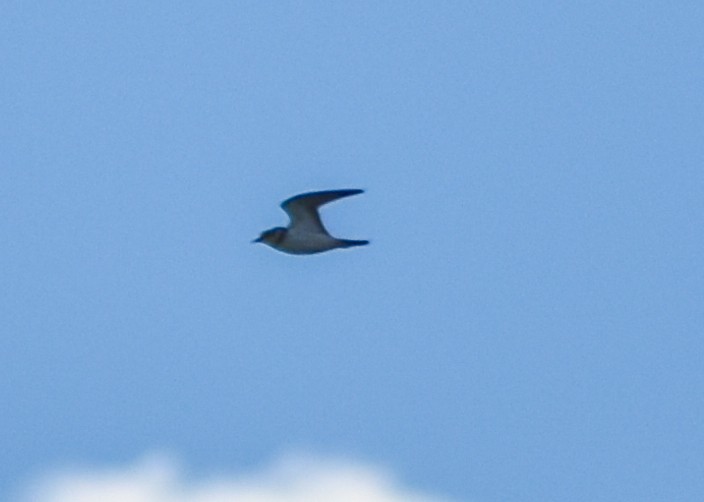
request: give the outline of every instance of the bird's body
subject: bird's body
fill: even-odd
[[[254,242],[262,242],[282,252],[301,255],[318,253],[338,248],[344,248],[369,244],[367,240],[357,240],[339,239],[330,235],[324,227],[318,212],[318,208],[325,204],[341,198],[362,193],[364,191],[357,189],[345,189],[305,193],[289,198],[281,204],[282,209],[290,216],[290,222],[287,228],[277,227],[263,232]]]

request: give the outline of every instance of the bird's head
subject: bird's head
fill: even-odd
[[[286,229],[281,227],[276,227],[271,229],[263,231],[258,238],[252,241],[252,243],[264,243],[271,246],[275,246],[280,243],[284,238],[286,233]]]

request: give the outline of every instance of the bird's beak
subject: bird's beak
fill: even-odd
[[[262,238],[260,237],[257,238],[251,241],[251,243],[258,243],[262,242]]]

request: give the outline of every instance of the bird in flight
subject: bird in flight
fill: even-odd
[[[264,243],[279,251],[291,254],[314,254],[338,248],[346,248],[365,245],[370,242],[366,240],[359,240],[339,239],[330,235],[323,225],[318,210],[320,206],[338,199],[363,193],[362,189],[340,189],[305,193],[294,196],[286,200],[281,204],[281,208],[289,215],[290,222],[287,228],[277,227],[265,231],[252,243]]]

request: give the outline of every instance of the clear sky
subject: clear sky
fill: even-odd
[[[704,501],[704,4],[700,2],[492,2],[377,2],[373,1],[229,2],[4,2],[0,19],[0,496],[30,487],[57,469],[126,469],[155,452],[180,461],[193,479],[258,471],[291,451],[386,469],[406,488],[456,501]],[[279,202],[305,190],[364,187],[367,193],[328,205],[323,216],[334,235],[373,241],[370,246],[306,257],[288,256],[249,242],[262,230],[287,222]]]

